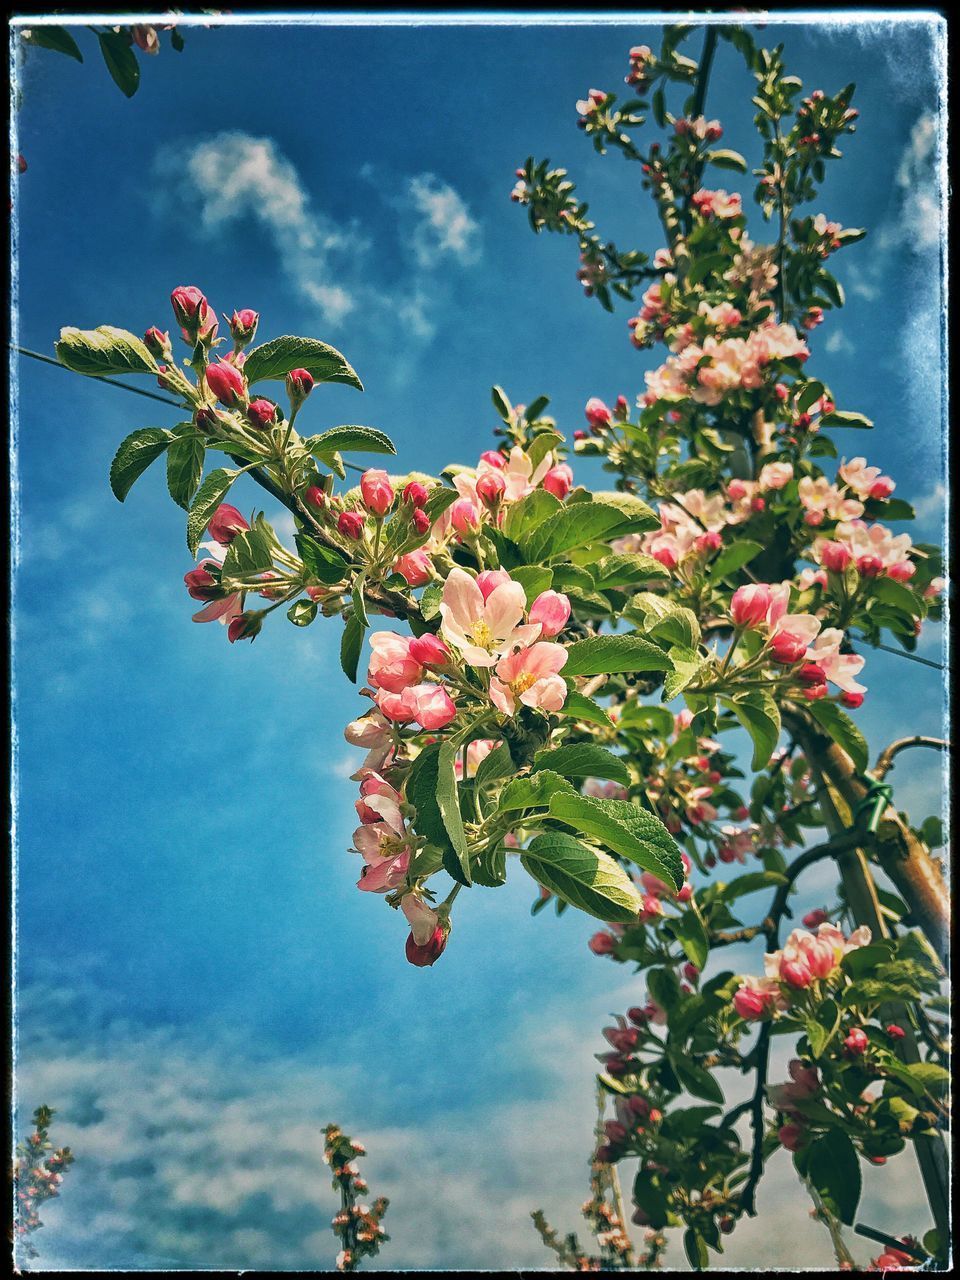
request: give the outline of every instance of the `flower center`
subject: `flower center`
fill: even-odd
[[[520,675],[514,680],[510,682],[510,688],[513,693],[518,696],[527,691],[537,681],[538,677],[531,673],[527,672]]]
[[[484,621],[479,621],[474,623],[471,629],[471,634],[476,644],[480,647],[489,650],[493,645],[495,637],[489,625]]]

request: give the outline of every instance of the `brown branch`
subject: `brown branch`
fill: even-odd
[[[952,746],[948,741],[924,735],[915,735],[897,740],[889,745],[880,755],[874,768],[873,773],[877,780],[882,780],[893,767],[895,756],[905,749],[918,746],[927,747],[949,752]]]

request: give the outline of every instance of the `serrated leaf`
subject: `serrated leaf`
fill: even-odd
[[[863,773],[869,766],[869,748],[864,736],[848,715],[835,703],[824,701],[810,703],[807,709],[815,720],[850,757],[859,773]]]
[[[557,714],[612,729],[613,723],[605,710],[593,700],[571,689],[568,693],[563,706]]]
[[[652,671],[670,671],[674,667],[671,657],[650,641],[634,633],[617,635],[595,636],[574,643],[567,648],[568,657],[564,669],[565,676]]]
[[[242,584],[270,569],[274,563],[269,542],[259,530],[253,528],[239,533],[234,537],[226,551],[221,572],[221,584],[227,591],[244,589]]]
[[[545,520],[562,509],[562,503],[552,494],[542,489],[536,489],[523,498],[509,506],[503,524],[503,533],[514,541],[518,541],[529,535]]]
[[[588,503],[577,503],[563,508],[535,528],[520,544],[529,563],[544,563],[573,549],[612,535],[629,531],[632,524],[619,507],[595,501]]]
[[[191,554],[195,556],[201,539],[213,515],[226,496],[239,471],[222,468],[211,472],[203,482],[197,492],[190,507],[187,522],[187,544]]]
[[[770,694],[761,690],[753,690],[731,698],[720,698],[721,704],[733,712],[750,735],[754,745],[754,751],[751,767],[756,772],[766,767],[779,739],[781,725],[779,709]]]
[[[396,449],[389,437],[374,428],[355,425],[346,425],[332,428],[316,436],[310,438],[310,452],[324,459],[336,453],[358,452],[396,455]]]
[[[202,473],[205,450],[203,439],[195,435],[178,437],[171,442],[167,456],[167,479],[168,489],[173,500],[183,509],[187,510],[200,482]]]
[[[694,909],[685,911],[678,917],[671,917],[663,922],[663,928],[670,932],[682,948],[689,961],[702,971],[709,954],[709,941],[703,923]],[[702,1093],[697,1096],[707,1096]]]
[[[651,579],[661,579],[669,577],[668,572],[661,563],[652,557],[638,553],[624,553],[604,557],[596,566],[596,583],[600,590],[634,586]]]
[[[553,795],[558,793],[575,794],[575,788],[564,778],[549,769],[524,777],[516,778],[505,786],[498,797],[498,808],[504,810],[522,809],[548,806]]]
[[[132,433],[123,440],[112,462],[110,470],[110,483],[112,491],[118,500],[123,502],[135,482],[151,463],[164,453],[173,439],[171,432],[160,428],[142,428]]]
[[[696,650],[682,645],[673,645],[670,655],[673,668],[665,677],[663,689],[663,701],[670,701],[685,689],[696,678],[704,661]]]
[[[72,327],[63,327],[60,332],[60,338],[55,344],[56,355],[64,366],[86,376],[102,376],[118,374],[158,373],[158,365],[140,338],[125,330],[104,324],[93,330],[82,330]]]
[[[550,799],[550,816],[581,833],[593,836],[614,852],[656,875],[667,885],[672,884],[679,892],[684,880],[684,872],[679,850],[669,833],[657,818],[627,801],[604,800],[578,795],[557,794]]]
[[[708,574],[709,580],[713,582],[720,581],[746,564],[764,549],[762,544],[748,539],[740,539],[734,543],[721,549],[716,557],[709,567]]]
[[[457,748],[449,739],[441,744],[437,760],[437,775],[436,798],[439,811],[451,847],[455,855],[455,863],[452,868],[445,860],[445,867],[459,882],[467,886],[472,884],[469,853],[459,805],[458,790],[455,768]]]
[[[532,768],[534,773],[547,768],[566,778],[584,778],[593,777],[606,779],[628,786],[630,782],[630,774],[623,759],[602,747],[587,743],[577,743],[539,752],[535,757]]]
[[[625,871],[609,856],[584,845],[572,837],[558,832],[549,832],[536,837],[521,855],[521,863],[534,879],[562,900],[596,918],[609,923],[626,923],[636,920],[642,908],[642,899]]]
[[[295,542],[301,559],[309,574],[325,585],[335,585],[343,581],[350,564],[339,550],[326,546],[308,534],[298,532],[295,536]]]
[[[250,385],[265,380],[283,380],[290,371],[299,368],[305,368],[317,382],[345,383],[363,391],[363,385],[352,367],[338,350],[318,340],[285,335],[249,350],[244,366],[244,373]]]
[[[296,626],[303,627],[310,625],[316,618],[318,611],[318,605],[316,601],[308,600],[298,600],[291,605],[287,612],[288,619]]]

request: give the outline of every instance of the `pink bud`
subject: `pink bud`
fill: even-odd
[[[827,570],[841,574],[852,561],[852,554],[845,545],[835,542],[826,542],[821,549],[821,562]]]
[[[727,496],[733,501],[738,501],[746,497],[748,491],[746,486],[743,481],[736,479],[732,479],[727,486]]]
[[[882,560],[878,557],[868,555],[859,557],[856,562],[856,567],[861,576],[866,577],[875,577],[879,576],[883,573],[884,567]]]
[[[246,415],[248,422],[255,427],[262,429],[274,425],[276,418],[276,406],[268,400],[260,398],[253,401],[247,406]]]
[[[412,931],[408,936],[405,948],[406,959],[412,964],[418,967],[428,967],[433,965],[443,952],[445,948],[449,931],[439,924],[434,933],[427,943],[420,945],[416,944]]]
[[[424,585],[430,581],[433,576],[431,559],[427,552],[422,549],[417,549],[399,557],[393,565],[393,571],[402,575],[410,587],[415,587]]]
[[[679,903],[686,903],[693,897],[693,888],[688,882],[681,887],[676,896]]]
[[[808,647],[806,642],[787,632],[781,632],[774,636],[771,642],[771,656],[774,661],[782,665],[791,665],[802,660]]]
[[[666,545],[662,545],[651,551],[651,556],[669,570],[675,569],[678,563],[675,551],[670,547]]]
[[[480,515],[473,503],[468,499],[461,498],[454,502],[450,509],[450,517],[453,528],[462,536],[474,536],[480,531]]]
[[[571,615],[571,605],[567,596],[549,589],[538,596],[531,607],[529,613],[530,623],[541,623],[541,638],[550,638],[560,634]]]
[[[891,1023],[886,1028],[887,1035],[895,1039],[903,1039],[906,1033],[902,1027],[895,1023]]]
[[[782,402],[786,401],[789,395],[789,388],[784,384],[779,382],[775,385],[774,389],[778,399]]]
[[[683,967],[683,974],[689,981],[694,983],[698,980],[700,972],[699,968],[688,961]]]
[[[221,504],[209,522],[208,531],[211,537],[221,545],[228,546],[237,534],[246,530],[250,527],[239,511],[230,504]]]
[[[807,963],[797,960],[784,960],[780,966],[780,977],[791,986],[800,989],[804,989],[810,986],[815,978]]]
[[[763,584],[751,584],[740,587],[734,592],[731,602],[731,617],[738,628],[754,628],[764,622],[772,601],[769,585]]]
[[[381,469],[370,469],[361,474],[360,485],[362,499],[367,510],[376,517],[381,518],[389,511],[394,501],[395,493],[388,476],[387,472]]]
[[[424,507],[429,497],[429,492],[423,484],[413,481],[406,485],[403,491],[402,498],[403,502],[411,504],[416,509],[420,509]]]
[[[559,464],[547,472],[542,481],[543,488],[561,501],[565,500],[573,486],[573,473],[568,464]]]
[[[840,696],[840,700],[843,705],[850,709],[857,709],[864,703],[864,694],[857,692],[853,692],[843,691]]]
[[[828,920],[828,913],[823,909],[818,908],[811,911],[804,916],[802,922],[807,929],[813,929],[817,927]]]
[[[719,549],[722,545],[722,538],[718,531],[707,531],[696,538],[694,545],[695,550],[701,554],[706,554]]]
[[[489,450],[483,452],[480,456],[480,461],[498,470],[503,469],[507,463],[502,453],[494,450]]]
[[[417,711],[416,720],[425,730],[436,730],[444,727],[456,717],[456,707],[445,688],[437,685],[424,684],[414,687]]]
[[[244,613],[232,618],[228,626],[228,638],[231,644],[241,639],[248,639],[252,641],[260,632],[262,625],[261,615],[254,613]]]
[[[496,588],[511,581],[509,573],[501,568],[496,570],[484,570],[477,575],[476,581],[485,602]]]
[[[600,399],[596,397],[591,397],[585,407],[585,416],[592,429],[598,433],[612,422],[612,413],[608,406]]]
[[[899,582],[905,582],[910,580],[914,575],[917,567],[910,561],[906,560],[897,562],[887,566],[887,575],[892,579]]]
[[[208,367],[205,374],[207,385],[219,401],[226,407],[231,408],[242,404],[246,398],[245,381],[242,373],[232,364],[222,361]]]
[[[215,561],[204,561],[196,568],[184,575],[184,582],[188,589],[189,596],[197,600],[207,602],[222,598],[224,594],[217,581],[209,571],[208,566],[218,568]]]
[[[491,508],[497,507],[501,501],[506,489],[506,482],[502,474],[498,471],[485,472],[477,481],[476,486],[477,494],[486,507]]]
[[[779,1141],[788,1150],[795,1152],[805,1143],[805,1131],[802,1126],[792,1123],[782,1125],[778,1132]]]
[[[412,522],[414,527],[418,534],[423,534],[427,532],[431,524],[430,518],[426,511],[420,508],[415,508],[412,517]]]
[[[362,514],[354,511],[345,511],[339,514],[337,522],[338,531],[344,536],[353,540],[359,540],[362,536],[365,522]]]
[[[320,509],[324,507],[326,500],[326,495],[323,489],[316,485],[311,485],[305,491],[303,497],[306,504],[313,507]]]
[[[437,667],[442,666],[450,660],[450,653],[447,647],[437,636],[429,632],[413,639],[409,642],[409,654],[420,665],[426,667]]]
[[[210,340],[216,335],[217,322],[214,314],[201,290],[195,286],[180,286],[171,293],[171,301],[176,319],[186,342],[195,343],[200,337]]]
[[[813,662],[805,662],[796,673],[796,678],[803,684],[814,686],[821,684],[825,681],[826,677],[824,669],[819,665]]]
[[[740,987],[733,996],[733,1005],[738,1015],[747,1020],[754,1020],[763,1016],[767,1007],[767,1002],[759,992],[747,987]]]
[[[844,1046],[848,1053],[854,1056],[861,1056],[866,1050],[869,1043],[866,1033],[860,1028],[853,1028],[844,1040]]]
[[[590,949],[594,954],[603,955],[612,953],[617,942],[611,934],[600,931],[593,935],[589,940],[588,945]]]
[[[292,406],[297,406],[305,400],[312,390],[314,385],[314,377],[305,369],[299,368],[288,372],[285,383],[288,397]]]
[[[895,483],[888,477],[880,477],[871,488],[869,496],[874,499],[884,500],[890,496],[895,487]]]
[[[171,354],[169,333],[162,332],[156,327],[150,327],[144,335],[144,343],[152,355],[169,359]]]
[[[804,523],[810,527],[818,527],[824,522],[824,512],[817,510],[807,510],[804,514]]]

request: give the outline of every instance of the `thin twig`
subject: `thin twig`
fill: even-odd
[[[874,777],[879,781],[883,779],[893,766],[894,757],[902,751],[909,748],[921,746],[946,751],[951,751],[951,744],[945,740],[924,735],[913,735],[895,741],[885,748],[878,758],[877,763],[873,771]]]

